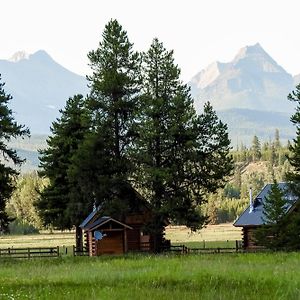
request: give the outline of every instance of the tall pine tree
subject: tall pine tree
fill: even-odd
[[[291,217],[287,221],[286,214],[286,208],[287,201],[285,198],[285,191],[283,191],[275,180],[270,189],[269,194],[265,198],[263,205],[263,215],[262,219],[264,223],[256,232],[256,238],[259,244],[271,249],[279,249],[286,246],[287,229],[286,225],[291,221]]]
[[[261,145],[259,140],[257,136],[255,134],[252,141],[251,151],[252,153],[252,159],[255,163],[255,161],[259,161],[261,157]]]
[[[12,162],[15,166],[20,166],[23,161],[17,154],[15,150],[12,149],[7,145],[13,138],[29,136],[29,129],[24,127],[23,125],[19,125],[13,118],[12,111],[8,106],[9,101],[12,99],[12,96],[4,91],[4,83],[1,83],[1,75],[0,78],[0,232],[5,232],[8,228],[9,219],[7,214],[5,210],[6,204],[13,191],[14,187],[14,178],[18,175],[17,171],[10,167],[4,162]]]
[[[219,121],[210,104],[206,104],[202,115],[197,116],[193,106],[193,101],[189,92],[189,88],[180,81],[180,69],[174,64],[173,51],[167,51],[159,40],[155,38],[149,50],[143,57],[143,92],[141,97],[143,105],[140,112],[139,137],[135,151],[135,156],[137,167],[135,175],[136,181],[148,199],[154,212],[154,220],[147,228],[158,236],[154,244],[158,251],[162,232],[164,228],[164,221],[168,218],[195,229],[200,227],[206,219],[197,212],[197,205],[203,201],[203,193],[209,191],[213,192],[224,183],[224,176],[229,174],[232,168],[231,160],[228,156],[230,142],[228,138],[226,126]]]
[[[136,113],[139,107],[139,100],[138,95],[140,87],[140,55],[132,50],[133,46],[129,41],[127,34],[117,20],[112,20],[105,26],[99,46],[96,50],[90,52],[88,56],[93,73],[88,79],[91,90],[89,97],[89,107],[92,116],[93,132],[89,134],[76,156],[72,176],[80,181],[82,190],[93,199],[95,206],[101,205],[102,209],[113,216],[115,211],[122,211],[127,206],[120,199],[118,190],[127,185],[132,170],[132,166],[128,153],[136,136],[135,130],[136,124]]]

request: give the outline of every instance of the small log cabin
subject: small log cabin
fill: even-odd
[[[246,250],[257,250],[263,248],[262,246],[258,244],[255,238],[255,234],[257,229],[264,225],[263,216],[263,204],[270,191],[272,184],[267,184],[253,200],[252,197],[252,193],[250,189],[250,205],[246,209],[234,223],[233,225],[236,227],[242,227],[242,236],[243,248]],[[284,196],[287,200],[286,209],[286,214],[291,213],[295,209],[296,199],[287,189],[287,183],[279,183],[279,188],[284,192]]]
[[[151,221],[153,217],[153,214],[147,202],[136,190],[131,187],[128,187],[123,195],[127,199],[131,200],[127,202],[128,207],[125,213],[114,215],[113,217],[109,216],[104,216],[101,207],[92,211],[86,219],[80,225],[85,242],[85,246],[88,250],[90,256],[98,256],[104,254],[122,254],[131,251],[146,251],[150,252],[154,251],[154,238],[158,239],[154,235],[147,232],[147,226]],[[160,243],[163,245],[169,245],[169,241],[164,240],[163,233],[159,237]],[[168,225],[167,221],[164,225]]]
[[[85,227],[85,231],[87,235],[87,247],[89,251],[89,256],[98,256],[104,254],[122,254],[128,252],[128,245],[127,232],[133,228],[110,217],[103,217],[97,218],[94,222],[90,223]]]

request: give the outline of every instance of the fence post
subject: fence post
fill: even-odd
[[[205,240],[203,240],[203,247],[205,250]]]
[[[236,252],[238,252],[238,240],[236,240]]]
[[[59,257],[59,246],[57,246],[57,257]]]
[[[30,257],[30,248],[28,248],[28,260]]]
[[[75,256],[75,245],[73,245],[73,256]]]

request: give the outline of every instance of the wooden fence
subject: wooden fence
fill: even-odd
[[[45,247],[25,248],[10,248],[0,249],[0,258],[31,258],[52,257],[58,257],[60,254],[58,245],[57,247]]]
[[[163,248],[162,249],[163,252],[171,252],[181,254],[194,254],[223,253],[225,253],[244,252],[241,241],[236,241],[235,243],[235,247],[205,247],[204,243],[204,247],[198,248],[190,248],[182,244],[183,245],[170,245],[169,247]]]
[[[84,247],[85,248],[77,248],[77,247],[73,245],[73,256],[89,256],[89,254],[88,249]]]
[[[59,246],[55,247],[45,247],[23,248],[10,248],[0,249],[0,258],[28,258],[57,257],[63,255],[68,255],[68,248],[64,246],[61,248],[61,252]],[[190,248],[184,245],[169,245],[161,249],[162,252],[180,254],[195,254],[218,253],[224,253],[245,252],[242,248],[241,241],[236,241],[235,247],[221,247],[206,247],[204,242],[204,247],[198,248]],[[86,248],[76,248],[76,246],[72,246],[69,253],[74,256],[87,256],[90,254]],[[148,252],[150,249],[150,243],[142,243],[140,251],[144,252]]]

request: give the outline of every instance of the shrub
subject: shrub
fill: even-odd
[[[35,227],[32,225],[17,219],[15,220],[9,224],[9,233],[12,234],[22,235],[31,234],[38,234],[39,232],[39,230]]]

